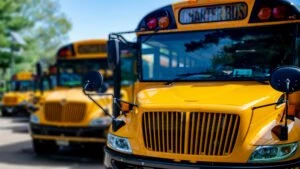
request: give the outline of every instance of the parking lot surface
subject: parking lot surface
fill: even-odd
[[[31,141],[27,128],[27,122],[26,118],[14,118],[16,117],[6,118],[0,117],[0,169],[65,169],[103,169],[102,160],[103,157],[99,154],[82,150],[83,149],[74,149],[62,148],[58,153],[39,156],[35,154],[32,148]]]

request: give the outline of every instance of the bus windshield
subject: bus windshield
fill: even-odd
[[[175,79],[179,81],[215,81],[238,80],[254,80],[258,78],[267,80],[272,70],[281,65],[290,65],[295,64],[295,49],[296,25],[287,25],[260,27],[202,31],[195,32],[173,33],[162,34],[144,35],[140,37],[141,47],[141,64],[142,72],[141,81],[171,81]]]
[[[101,72],[104,76],[105,83],[106,82],[111,83],[112,81],[112,77],[104,74],[108,71],[107,64],[107,60],[105,59],[86,59],[82,60],[78,59],[80,60],[60,60],[58,63],[58,86],[69,87],[81,87],[82,85],[82,77],[87,73],[91,71],[101,71]]]
[[[33,91],[34,89],[34,82],[29,80],[21,80],[23,81],[19,80],[21,81],[17,80],[19,81],[11,81],[11,87],[12,91],[22,91],[20,92]]]

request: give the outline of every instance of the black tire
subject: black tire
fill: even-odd
[[[89,155],[97,157],[99,159],[100,159],[101,162],[103,162],[104,158],[104,150],[105,144],[103,143],[89,143],[85,144],[85,149],[88,153]]]
[[[4,107],[2,110],[1,108],[2,116],[5,117],[6,117],[10,115]]]
[[[37,154],[45,154],[54,153],[58,150],[58,146],[56,145],[54,141],[43,140],[33,139],[33,143],[32,141],[34,152]]]

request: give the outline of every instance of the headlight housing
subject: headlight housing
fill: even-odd
[[[40,122],[39,117],[37,115],[33,114],[31,114],[30,117],[30,123],[37,124],[41,123]]]
[[[104,116],[106,117],[102,117],[91,120],[90,125],[90,126],[99,127],[106,127],[110,125],[112,121],[112,118],[108,116]]]
[[[108,134],[107,139],[107,146],[112,149],[120,152],[127,153],[132,153],[131,147],[128,139],[126,138],[120,137],[110,134]]]
[[[249,162],[257,163],[270,162],[275,161],[279,161],[287,158],[294,154],[298,147],[298,143],[291,143],[289,144],[276,145],[268,146],[258,146],[252,154],[249,160]]]

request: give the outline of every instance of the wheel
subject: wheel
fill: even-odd
[[[103,162],[104,158],[104,150],[105,144],[101,143],[89,143],[85,144],[85,149],[88,153],[89,155],[97,157],[99,159],[100,159],[101,162]]]
[[[57,151],[58,150],[58,146],[56,145],[54,141],[43,140],[33,139],[33,148],[36,154],[44,154],[53,153]]]
[[[2,111],[2,116],[5,117],[9,116],[10,115],[6,109],[4,108],[2,108],[1,113]]]

